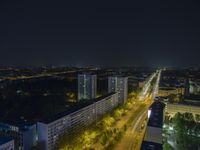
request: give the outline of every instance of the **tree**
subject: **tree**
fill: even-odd
[[[82,146],[83,145],[86,147],[88,147],[96,137],[97,135],[98,134],[94,131],[85,131],[80,138],[80,142]]]
[[[189,113],[187,112],[183,114],[184,116],[184,120],[193,121],[194,121],[194,117],[192,113]]]
[[[117,119],[120,117],[121,117],[122,113],[123,113],[121,109],[117,109],[113,112],[113,116],[116,120]]]
[[[114,118],[110,116],[106,116],[105,119],[104,117],[100,123],[102,128],[105,129],[106,129],[110,128],[115,121],[115,119]]]
[[[194,133],[197,138],[200,134],[200,123],[196,123],[196,125],[194,127]]]
[[[115,141],[111,141],[106,148],[106,150],[113,150],[115,146]]]
[[[104,132],[101,137],[100,142],[102,145],[103,146],[105,146],[107,143],[109,139],[109,138],[106,132]]]
[[[124,131],[128,130],[127,129],[127,125],[125,123],[124,127]]]
[[[173,147],[167,142],[165,142],[163,146],[163,149],[166,150],[173,150]]]
[[[180,99],[179,95],[175,94],[171,94],[170,96],[169,94],[169,102],[173,103],[177,103],[181,100]]]
[[[200,122],[200,115],[199,114],[195,114],[195,120],[198,122]]]
[[[179,149],[183,150],[192,149],[197,149],[197,148],[200,143],[199,136],[198,138],[200,131],[200,125],[199,123],[194,121],[194,118],[192,114],[190,113],[186,113],[182,114],[178,113],[173,117],[172,122],[174,125],[176,133],[176,136],[178,144]]]
[[[125,105],[125,109],[130,110],[132,106],[132,103],[131,102],[127,102]]]
[[[123,133],[123,131],[119,131],[119,133],[118,131],[115,137],[115,140],[118,141],[120,141],[123,136],[124,131]]]

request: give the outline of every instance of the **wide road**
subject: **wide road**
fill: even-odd
[[[135,150],[135,147],[137,147],[138,139],[136,141],[137,134],[141,127],[144,121],[146,120],[147,116],[147,111],[151,103],[149,100],[145,100],[145,102],[144,103],[140,102],[138,102],[138,106],[139,105],[135,111],[133,113],[133,119],[131,124],[132,125],[128,127],[126,133],[123,137],[123,138],[117,145],[115,149],[118,150],[126,149],[127,150]]]
[[[129,127],[128,128],[126,133],[123,138],[118,144],[116,147],[117,150],[125,149],[128,150],[139,150],[143,139],[144,134],[144,130],[145,129],[141,130],[142,123],[144,125],[146,125],[147,114],[148,110],[154,99],[158,91],[159,84],[161,71],[160,69],[159,71],[157,71],[150,76],[146,82],[140,94],[137,102],[140,106],[132,113],[135,115],[132,121],[132,125]],[[151,82],[155,79],[153,78],[156,78],[153,86],[151,86]]]

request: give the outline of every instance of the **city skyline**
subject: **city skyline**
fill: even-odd
[[[199,143],[199,128],[200,112],[200,82],[199,78],[200,70],[195,68],[176,68],[150,69],[141,67],[111,68],[100,69],[90,68],[48,68],[42,67],[40,68],[5,68],[1,69],[0,100],[0,112],[2,116],[0,119],[0,148],[10,149],[37,150],[85,149],[111,149],[121,150],[125,149],[136,150],[145,150],[152,149],[152,145],[156,150],[181,149],[198,149]],[[186,142],[176,142],[176,141],[186,140]],[[192,125],[192,128],[187,128]]]
[[[0,139],[0,149],[19,150],[191,150],[200,150],[200,43],[200,8],[200,1],[148,1],[135,1],[125,2],[109,1],[105,2],[99,1],[58,1],[44,0],[27,1],[1,0],[0,5]]]

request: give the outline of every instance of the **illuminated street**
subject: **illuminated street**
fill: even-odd
[[[138,97],[139,101],[136,101],[139,107],[137,107],[137,109],[131,112],[134,115],[131,126],[129,126],[128,130],[119,144],[117,144],[116,149],[119,150],[123,149],[132,150],[139,150],[142,142],[146,125],[147,113],[149,107],[152,103],[156,95],[158,90],[160,77],[161,72],[160,70],[155,73],[153,73],[144,86],[144,87]],[[155,78],[156,78],[155,82],[151,90],[151,83],[154,79]],[[151,92],[153,93],[148,93]],[[142,126],[143,124],[143,128]]]

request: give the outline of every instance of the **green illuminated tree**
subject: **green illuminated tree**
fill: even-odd
[[[200,122],[200,115],[199,114],[195,114],[195,120],[198,122]]]
[[[174,150],[172,146],[168,143],[164,143],[163,148],[165,150]]]
[[[122,113],[123,113],[121,109],[117,109],[113,112],[113,116],[115,119],[119,119],[121,117]]]

